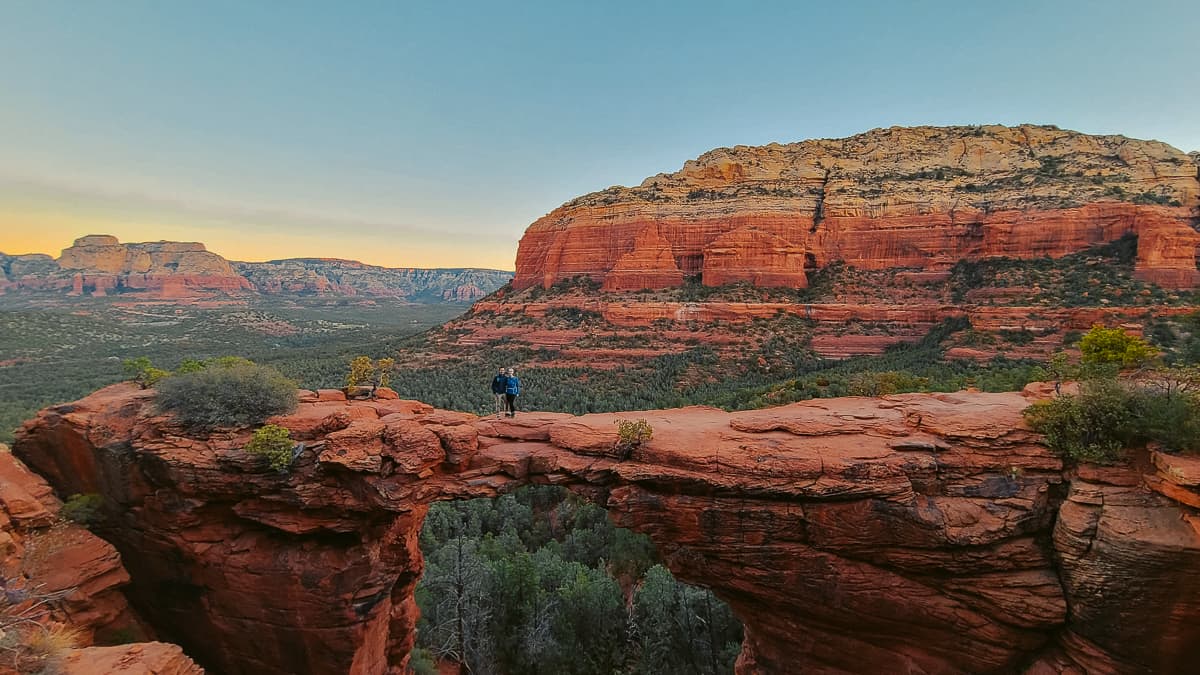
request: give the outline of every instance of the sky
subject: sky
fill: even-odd
[[[575,196],[671,170],[713,147],[840,137],[891,125],[1029,123],[1162,140],[1185,151],[1200,149],[1200,3],[1193,0],[890,1],[586,1],[282,2],[138,0],[0,0],[0,251],[56,253],[80,235],[105,232],[126,241],[197,240],[230,259],[336,256],[389,266],[513,268],[518,239],[531,222]]]

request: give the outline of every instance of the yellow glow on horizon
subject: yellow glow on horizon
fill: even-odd
[[[393,234],[380,235],[361,230],[316,232],[298,230],[290,232],[257,230],[237,224],[190,225],[177,222],[141,222],[60,211],[0,209],[0,251],[7,254],[46,253],[56,257],[77,238],[89,234],[107,234],[115,236],[123,243],[164,240],[202,242],[210,250],[230,260],[257,261],[286,258],[342,258],[385,267],[468,267],[513,270],[517,242],[505,246],[474,242],[468,237],[428,234],[398,236]]]

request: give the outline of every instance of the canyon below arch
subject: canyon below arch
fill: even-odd
[[[304,392],[297,412],[271,421],[289,428],[302,447],[289,473],[278,473],[244,451],[250,430],[191,437],[150,405],[152,393],[124,383],[43,411],[20,430],[13,452],[63,494],[103,494],[108,520],[98,532],[118,550],[131,579],[125,594],[142,617],[209,670],[224,673],[403,673],[412,647],[417,613],[412,593],[423,568],[417,539],[425,512],[433,500],[491,497],[530,483],[566,485],[605,507],[616,524],[650,535],[666,564],[681,580],[710,588],[731,606],[746,627],[738,673],[963,672],[981,673],[1182,672],[1200,656],[1200,459],[1145,452],[1121,466],[1067,468],[1021,420],[1024,407],[1054,390],[1035,384],[1022,393],[965,392],[815,400],[768,409],[731,413],[703,407],[610,414],[523,413],[514,419],[483,418],[398,399],[348,402],[340,391]],[[616,451],[618,419],[647,419],[653,439],[626,452]]]

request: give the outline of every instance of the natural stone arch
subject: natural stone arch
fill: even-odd
[[[109,502],[111,523],[102,533],[120,549],[134,578],[133,599],[160,627],[174,621],[185,649],[223,673],[382,673],[406,659],[415,621],[411,592],[421,568],[417,538],[429,501],[491,495],[531,482],[569,484],[601,501],[617,525],[650,534],[673,573],[685,583],[709,587],[732,608],[746,626],[741,673],[912,671],[1002,673],[1035,663],[1052,668],[1179,670],[1200,656],[1200,535],[1183,519],[1177,502],[1141,488],[1133,467],[1065,474],[1060,463],[1020,421],[1027,399],[1018,394],[915,394],[876,399],[831,399],[738,414],[703,408],[604,415],[525,414],[513,420],[482,419],[406,401],[345,402],[333,392],[308,395],[296,414],[280,419],[305,446],[288,474],[273,473],[242,451],[248,430],[192,439],[150,410],[148,393],[117,384],[76,403],[45,410],[19,433],[15,451],[64,493],[101,492]],[[613,457],[614,420],[637,415],[652,424],[655,437],[622,462]],[[179,606],[164,606],[161,593],[177,584],[182,592]],[[1125,617],[1117,632],[1105,617]]]

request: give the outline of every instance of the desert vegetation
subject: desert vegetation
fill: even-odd
[[[163,376],[156,384],[155,404],[160,411],[172,414],[179,422],[193,431],[204,432],[223,427],[240,428],[261,423],[269,417],[293,411],[298,403],[296,383],[269,366],[263,366],[239,357],[216,358],[199,369]]]
[[[1078,394],[1061,394],[1052,400],[1036,403],[1024,412],[1031,427],[1046,435],[1048,445],[1072,460],[1105,463],[1117,461],[1127,449],[1151,443],[1171,452],[1200,452],[1200,368],[1193,364],[1163,364],[1159,351],[1142,338],[1123,331],[1097,326],[1079,340],[1081,359],[1077,366],[1067,365],[1064,359],[1055,359],[1056,376],[1081,380]]]
[[[470,672],[483,674],[712,675],[729,672],[740,649],[741,627],[727,606],[707,591],[679,583],[657,560],[653,546],[645,536],[612,526],[603,510],[556,486],[528,487],[500,498],[434,504],[430,509],[420,540],[427,567],[415,594],[422,611],[413,666],[415,673],[435,673],[435,661],[463,663]]]
[[[76,589],[50,593],[39,587],[9,586],[0,589],[0,662],[7,672],[21,674],[47,674],[57,672],[56,660],[67,650],[80,646],[84,643],[84,635],[78,630],[65,623],[50,618],[50,608],[62,603],[63,599]]]
[[[273,424],[267,424],[255,431],[251,440],[244,449],[247,453],[263,458],[271,469],[277,471],[284,471],[289,467],[294,457],[293,450],[296,444],[291,440],[289,429]]]
[[[365,353],[384,355],[392,353],[405,337],[438,325],[463,311],[463,305],[437,304],[419,305],[381,300],[360,303],[342,299],[257,300],[252,312],[242,306],[186,307],[147,305],[132,306],[114,299],[91,299],[86,305],[30,308],[21,298],[0,298],[0,442],[11,442],[14,429],[42,407],[74,400],[109,384],[137,377],[125,371],[125,360],[146,358],[138,364],[176,372],[186,371],[188,364],[232,353],[275,368],[307,387],[343,387],[346,365],[352,357]],[[149,386],[153,371],[146,371],[141,382]],[[290,328],[284,334],[276,330],[281,323]]]

